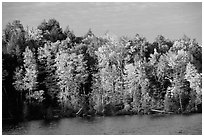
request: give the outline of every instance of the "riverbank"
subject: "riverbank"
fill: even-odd
[[[162,110],[150,109],[144,113],[144,110],[139,111],[141,112],[136,112],[131,110],[127,110],[129,111],[123,109],[116,112],[106,110],[101,113],[94,111],[89,111],[85,113],[81,111],[82,112],[81,114],[79,113],[80,111],[76,111],[78,112],[72,110],[64,112],[61,111],[56,109],[50,109],[52,108],[47,109],[47,114],[41,115],[34,115],[31,117],[26,117],[18,119],[8,118],[2,118],[2,123],[5,124],[9,124],[16,123],[24,121],[37,120],[53,120],[67,118],[71,118],[80,117],[86,119],[90,119],[96,117],[103,117],[112,116],[110,117],[119,116],[123,116],[130,115],[128,116],[141,115],[139,116],[146,115],[169,115],[182,114],[186,115],[199,114],[201,113],[202,115],[202,105],[200,105],[197,110],[198,111],[192,111],[190,112],[186,111],[182,112],[182,113],[178,111],[176,112],[171,112]]]

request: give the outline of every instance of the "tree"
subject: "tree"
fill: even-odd
[[[190,87],[193,91],[191,92],[194,92],[195,90],[196,94],[196,98],[193,98],[191,95],[191,103],[195,103],[195,105],[197,105],[201,103],[202,101],[202,96],[201,98],[202,92],[202,78],[201,74],[198,73],[195,67],[195,66],[190,63],[188,63],[186,67],[185,78],[186,80],[190,82]]]
[[[46,42],[43,38],[42,31],[38,29],[33,29],[33,27],[30,31],[27,27],[26,36],[25,34],[26,40],[25,45],[29,47],[29,49],[31,49],[36,55],[38,50],[39,47],[43,47]]]
[[[167,87],[171,85],[171,70],[168,65],[166,54],[164,54],[158,53],[156,49],[155,48],[154,54],[151,54],[150,57],[146,71],[148,78],[150,81],[150,96],[154,98],[156,101],[160,101],[163,100],[166,93]]]
[[[89,29],[87,33],[84,35],[84,39],[86,39],[86,38],[95,36],[91,29]]]
[[[160,61],[161,54],[158,53],[155,47],[154,51],[154,54],[151,54],[149,60],[149,61],[146,67],[146,73],[150,83],[150,96],[156,100],[160,100],[161,98],[161,94],[162,90],[160,86],[160,79],[157,74],[159,73],[158,68],[162,66],[157,65],[159,64],[159,59]]]
[[[98,72],[98,66],[97,68],[98,63],[98,59],[96,54],[95,53],[101,45],[98,37],[96,37],[93,35],[89,35],[83,39],[82,43],[78,44],[74,47],[74,52],[76,52],[78,54],[82,54],[84,58],[83,59],[84,63],[85,61],[87,75],[87,79],[86,79],[84,84],[82,85],[85,91],[85,95],[84,100],[85,100],[84,104],[87,104],[87,109],[86,107],[87,112],[93,113],[93,107],[92,92],[92,88],[94,79],[94,75]]]
[[[153,43],[148,42],[146,38],[138,34],[132,39],[124,36],[119,38],[111,36],[107,34],[102,37],[97,37],[90,28],[87,33],[81,37],[77,37],[72,30],[68,27],[63,31],[59,23],[56,19],[49,19],[48,21],[44,20],[36,29],[24,30],[23,25],[17,20],[7,25],[3,31],[2,42],[2,70],[3,106],[8,110],[4,114],[5,117],[16,115],[21,115],[20,111],[23,110],[23,104],[26,100],[30,109],[35,111],[35,107],[40,111],[39,107],[43,107],[50,112],[52,107],[56,110],[60,106],[65,115],[78,111],[82,114],[93,114],[94,109],[98,112],[106,115],[113,114],[119,114],[131,110],[136,113],[149,113],[149,109],[164,109],[168,111],[181,112],[186,112],[197,111],[202,103],[202,46],[197,43],[195,39],[192,40],[186,36],[180,39],[172,41],[161,35],[157,36]]]
[[[150,98],[148,90],[149,86],[149,81],[146,74],[145,69],[146,63],[139,61],[132,65],[133,64],[126,66],[126,71],[128,79],[129,86],[129,92],[132,94],[133,100],[132,104],[133,108],[133,112],[134,110],[137,114],[138,113],[142,110],[144,110],[144,113],[147,113],[149,109]]]
[[[23,52],[24,57],[24,61],[25,75],[24,80],[23,78],[24,83],[24,87],[26,87],[23,89],[27,91],[27,95],[26,98],[29,102],[30,104],[31,102],[33,92],[37,89],[37,83],[38,85],[37,78],[37,73],[38,75],[36,60],[34,55],[32,51],[27,47],[25,50],[24,54]]]
[[[44,93],[44,91],[42,90],[38,90],[38,86],[37,77],[38,73],[37,69],[37,65],[35,57],[32,51],[27,47],[24,53],[23,52],[24,58],[24,62],[23,66],[19,67],[17,67],[13,77],[14,81],[13,84],[17,92],[19,92],[18,95],[20,93],[20,102],[17,96],[17,99],[18,107],[20,103],[20,106],[19,111],[23,110],[21,113],[21,117],[22,115],[22,113],[27,106],[24,105],[24,101],[27,101],[28,104],[31,111],[32,111],[32,108],[31,108],[33,105],[41,103],[44,99],[43,95]]]
[[[17,67],[14,73],[14,77],[13,78],[14,80],[13,85],[14,87],[17,91],[17,99],[16,97],[17,103],[16,101],[18,109],[18,110],[20,113],[21,114],[22,114],[23,106],[23,102],[26,100],[24,99],[25,93],[25,88],[24,77],[24,73],[25,73],[22,66],[21,67]],[[20,94],[20,98],[19,96]]]
[[[106,35],[103,39],[102,46],[98,48],[98,52],[97,50],[96,53],[98,60],[98,72],[95,76],[96,79],[94,80],[93,89],[93,94],[95,101],[97,101],[95,105],[96,105],[98,110],[102,108],[103,109],[105,114],[108,110],[107,107],[112,107],[108,109],[110,109],[114,111],[110,112],[110,114],[121,109],[123,109],[124,105],[130,104],[127,100],[128,95],[129,95],[126,91],[126,85],[125,76],[126,78],[125,69],[125,64],[128,59],[127,58],[127,51],[126,47],[128,46],[129,42],[124,38],[118,39],[120,40],[115,40],[114,38],[109,35]],[[96,87],[97,85],[101,85],[100,87]]]
[[[201,78],[201,74],[198,73],[194,65],[193,65],[189,62],[186,67],[186,72],[185,79],[187,79],[190,83],[190,87],[198,93],[196,94],[200,94],[201,92],[202,83],[201,80],[202,80]]]
[[[42,47],[38,48],[38,69],[40,73],[39,74],[39,79],[38,79],[40,82],[39,86],[43,89],[45,90],[45,101],[47,105],[45,106],[56,106],[57,102],[57,96],[59,92],[59,87],[57,84],[57,77],[55,72],[56,72],[55,60],[57,51],[58,51],[59,45],[59,43],[52,43],[46,42],[48,43],[45,43],[44,47]]]
[[[191,57],[191,63],[195,66],[198,71],[198,73],[201,73],[202,71],[202,49],[201,45],[200,45],[194,41],[192,41],[189,46],[189,48],[188,52],[190,53]]]
[[[173,42],[167,39],[163,36],[162,35],[158,35],[155,39],[155,40],[152,45],[156,48],[159,53],[164,54],[167,52],[168,52],[169,49],[173,46]]]
[[[12,105],[13,109],[15,109],[15,106],[16,106],[18,112],[18,106],[15,105],[18,104],[19,103],[15,101],[20,99],[19,98],[18,94],[12,84],[14,83],[14,79],[13,78],[15,71],[16,68],[21,66],[23,63],[23,58],[22,54],[25,48],[25,31],[22,24],[21,24],[19,20],[15,20],[11,23],[8,23],[3,31],[2,37],[3,55],[2,54],[3,64],[3,71],[5,75],[3,82],[7,84],[3,84],[4,92],[7,95],[8,99],[12,100],[12,102],[14,105]],[[13,96],[8,96],[11,95]]]
[[[25,48],[24,44],[25,42],[25,31],[22,24],[21,24],[19,20],[15,20],[11,23],[8,23],[6,27],[3,31],[3,38],[6,43],[7,43],[6,45],[7,49],[7,53],[17,56],[19,59],[22,53]]]
[[[146,59],[147,56],[148,58],[148,43],[145,37],[143,37],[138,34],[136,34],[133,40],[130,41],[130,44],[127,45],[129,46],[125,47],[129,49],[128,55],[129,53],[129,63],[137,62],[137,61]]]
[[[72,29],[71,31],[68,25],[64,31],[65,36],[71,41],[71,44],[73,44],[72,46],[74,46],[74,41],[75,41],[76,37]]]
[[[62,103],[62,105],[63,109],[68,108],[70,108],[76,110],[82,105],[80,101],[80,95],[83,94],[84,94],[84,90],[81,85],[85,83],[84,82],[87,76],[86,73],[85,68],[85,64],[83,61],[83,55],[78,55],[69,51],[59,51],[57,54],[55,61],[56,61],[56,66],[57,68],[56,73],[59,79],[58,84],[61,90],[58,97],[60,102]]]
[[[168,67],[169,65],[172,73],[172,86],[174,87],[172,91],[176,97],[177,96],[178,96],[180,107],[181,112],[185,111],[184,110],[183,105],[182,96],[184,97],[189,94],[184,92],[189,92],[189,90],[184,90],[186,87],[185,72],[187,63],[189,62],[189,57],[187,53],[187,52],[182,49],[181,50],[175,51],[169,51],[167,55]]]
[[[13,84],[16,90],[20,91],[22,94],[22,91],[25,89],[24,84],[24,80],[23,82],[24,76],[24,72],[22,66],[21,68],[17,67],[15,72],[14,77],[15,82]]]
[[[66,37],[64,33],[63,33],[59,23],[56,19],[49,19],[47,23],[45,20],[37,27],[37,28],[42,31],[43,38],[46,40],[48,40],[52,42],[56,42],[58,40],[62,40],[66,39]]]

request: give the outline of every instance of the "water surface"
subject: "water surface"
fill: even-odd
[[[129,135],[127,134],[140,135],[149,135],[164,134],[168,135],[170,134],[201,135],[202,133],[202,114],[194,114],[192,115],[146,115],[140,116],[136,115],[132,116],[126,116],[104,117],[95,117],[91,119],[73,118],[66,118],[58,120],[50,121],[38,120],[23,122],[13,125],[3,125],[3,129],[2,134],[26,134],[45,135],[43,134],[50,135],[57,135],[64,134],[62,135],[71,134],[76,134],[81,135],[79,134],[87,135],[92,134],[96,135],[103,134],[124,134]]]

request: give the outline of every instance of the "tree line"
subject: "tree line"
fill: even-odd
[[[54,19],[49,19],[48,21],[44,20],[36,29],[25,29],[18,19],[7,24],[3,30],[2,41],[2,84],[3,118],[43,118],[52,117],[56,113],[61,116],[65,117],[76,116],[76,113],[80,115],[109,115],[132,114],[149,114],[152,109],[159,109],[167,112],[184,113],[196,112],[200,110],[202,102],[202,49],[195,39],[191,39],[184,35],[182,38],[175,40],[170,40],[159,34],[152,43],[148,42],[146,38],[138,34],[133,38],[129,38],[125,36],[119,38],[115,38],[108,34],[100,37],[94,35],[90,28],[84,36],[79,37],[68,27],[63,31],[58,21]]]

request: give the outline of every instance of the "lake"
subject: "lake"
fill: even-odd
[[[57,120],[49,121],[41,120],[37,120],[29,121],[11,125],[2,125],[2,135],[9,134],[15,134],[19,135],[23,134],[28,135],[57,135],[64,134],[62,135],[70,134],[87,135],[92,134],[96,135],[105,134],[113,135],[118,134],[130,135],[128,134],[137,135],[151,135],[164,134],[169,135],[173,134],[196,135],[202,135],[202,114],[182,115],[155,115],[141,115],[125,116],[103,117],[95,117],[91,119],[75,118],[65,118]]]

